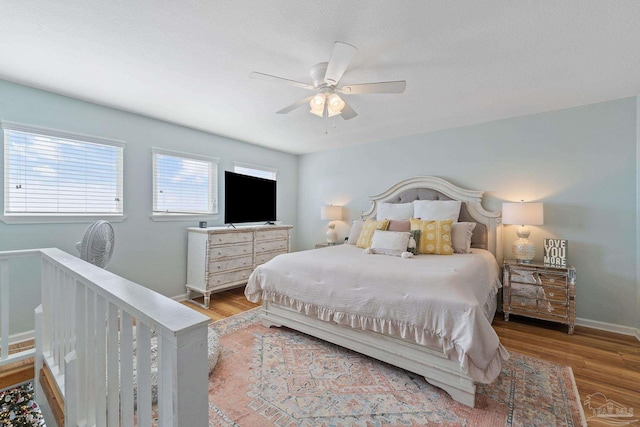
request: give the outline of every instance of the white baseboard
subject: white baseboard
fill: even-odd
[[[171,297],[174,301],[180,302],[185,301],[188,299],[188,295],[189,294],[185,293],[183,294],[182,294]]]
[[[35,339],[35,330],[30,330],[32,331],[28,331],[11,335],[9,337],[9,344],[12,344]]]
[[[632,327],[614,324],[582,318],[576,318],[576,325],[582,326],[595,329],[626,335],[634,336],[640,340],[640,330]]]

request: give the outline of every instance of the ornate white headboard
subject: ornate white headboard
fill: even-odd
[[[463,202],[459,219],[460,221],[473,222],[477,223],[472,239],[472,247],[476,247],[486,249],[493,253],[500,263],[503,256],[502,251],[501,226],[501,213],[484,210],[482,203],[483,191],[468,190],[459,187],[441,178],[430,176],[420,176],[406,179],[397,183],[382,193],[370,196],[371,206],[369,210],[361,214],[363,218],[373,218],[376,214],[378,203],[382,202],[393,203],[409,203],[415,200],[459,200]]]

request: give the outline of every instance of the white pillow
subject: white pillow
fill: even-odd
[[[364,224],[364,220],[358,219],[360,220],[353,220],[352,225],[347,241],[348,244],[356,245],[363,228]]]
[[[430,200],[415,200],[413,203],[413,217],[425,220],[443,220],[452,219],[453,223],[458,222],[462,201],[446,200],[448,201]]]
[[[400,232],[376,230],[372,236],[371,251],[373,253],[398,256],[407,251],[409,240],[411,233],[407,232]]]
[[[460,222],[452,224],[452,245],[455,253],[461,254],[465,254],[470,253],[471,240],[473,231],[477,224],[472,222]]]
[[[379,220],[389,219],[392,220],[407,220],[413,217],[414,208],[412,203],[390,203],[382,202],[378,204],[377,209],[376,219]]]

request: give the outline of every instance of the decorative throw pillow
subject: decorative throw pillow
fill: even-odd
[[[362,231],[357,241],[357,247],[365,249],[371,247],[371,242],[373,235],[376,230],[386,230],[388,224],[388,220],[378,221],[371,219],[367,219],[364,223]]]
[[[382,220],[386,219],[393,220],[407,220],[413,217],[414,208],[412,203],[392,203],[380,202],[377,207],[377,212],[376,216],[377,220]]]
[[[403,252],[406,252],[411,234],[408,232],[400,232],[376,230],[373,235],[370,248],[372,253],[397,256],[401,256]]]
[[[451,240],[452,219],[442,220],[423,220],[411,219],[411,226],[412,230],[420,230],[420,240],[418,248],[418,254],[452,255],[454,253]]]
[[[408,219],[406,220],[389,220],[389,224],[387,229],[388,231],[409,232],[410,230],[410,220]]]
[[[440,200],[413,200],[414,213],[412,217],[425,220],[442,220],[451,219],[453,223],[458,222],[461,206],[461,201],[447,200],[448,201]]]
[[[475,228],[477,224],[473,222],[460,222],[452,224],[452,245],[455,253],[461,254],[465,254],[470,253],[471,241],[472,235]]]
[[[348,238],[347,243],[349,244],[356,245],[364,225],[364,221],[360,219],[358,220],[354,220],[352,221],[352,225]]]

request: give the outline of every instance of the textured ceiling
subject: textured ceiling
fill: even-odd
[[[0,1],[0,78],[292,153],[303,153],[626,97],[640,94],[640,2],[635,0],[511,1],[359,1],[137,0],[70,1],[66,0]],[[406,93],[398,95],[350,95],[345,99],[360,115],[353,120],[330,119],[328,135],[323,121],[303,107],[285,116],[274,112],[310,94],[306,90],[247,78],[252,70],[310,83],[309,68],[328,59],[336,39],[356,46],[359,51],[340,84],[407,79]]]

